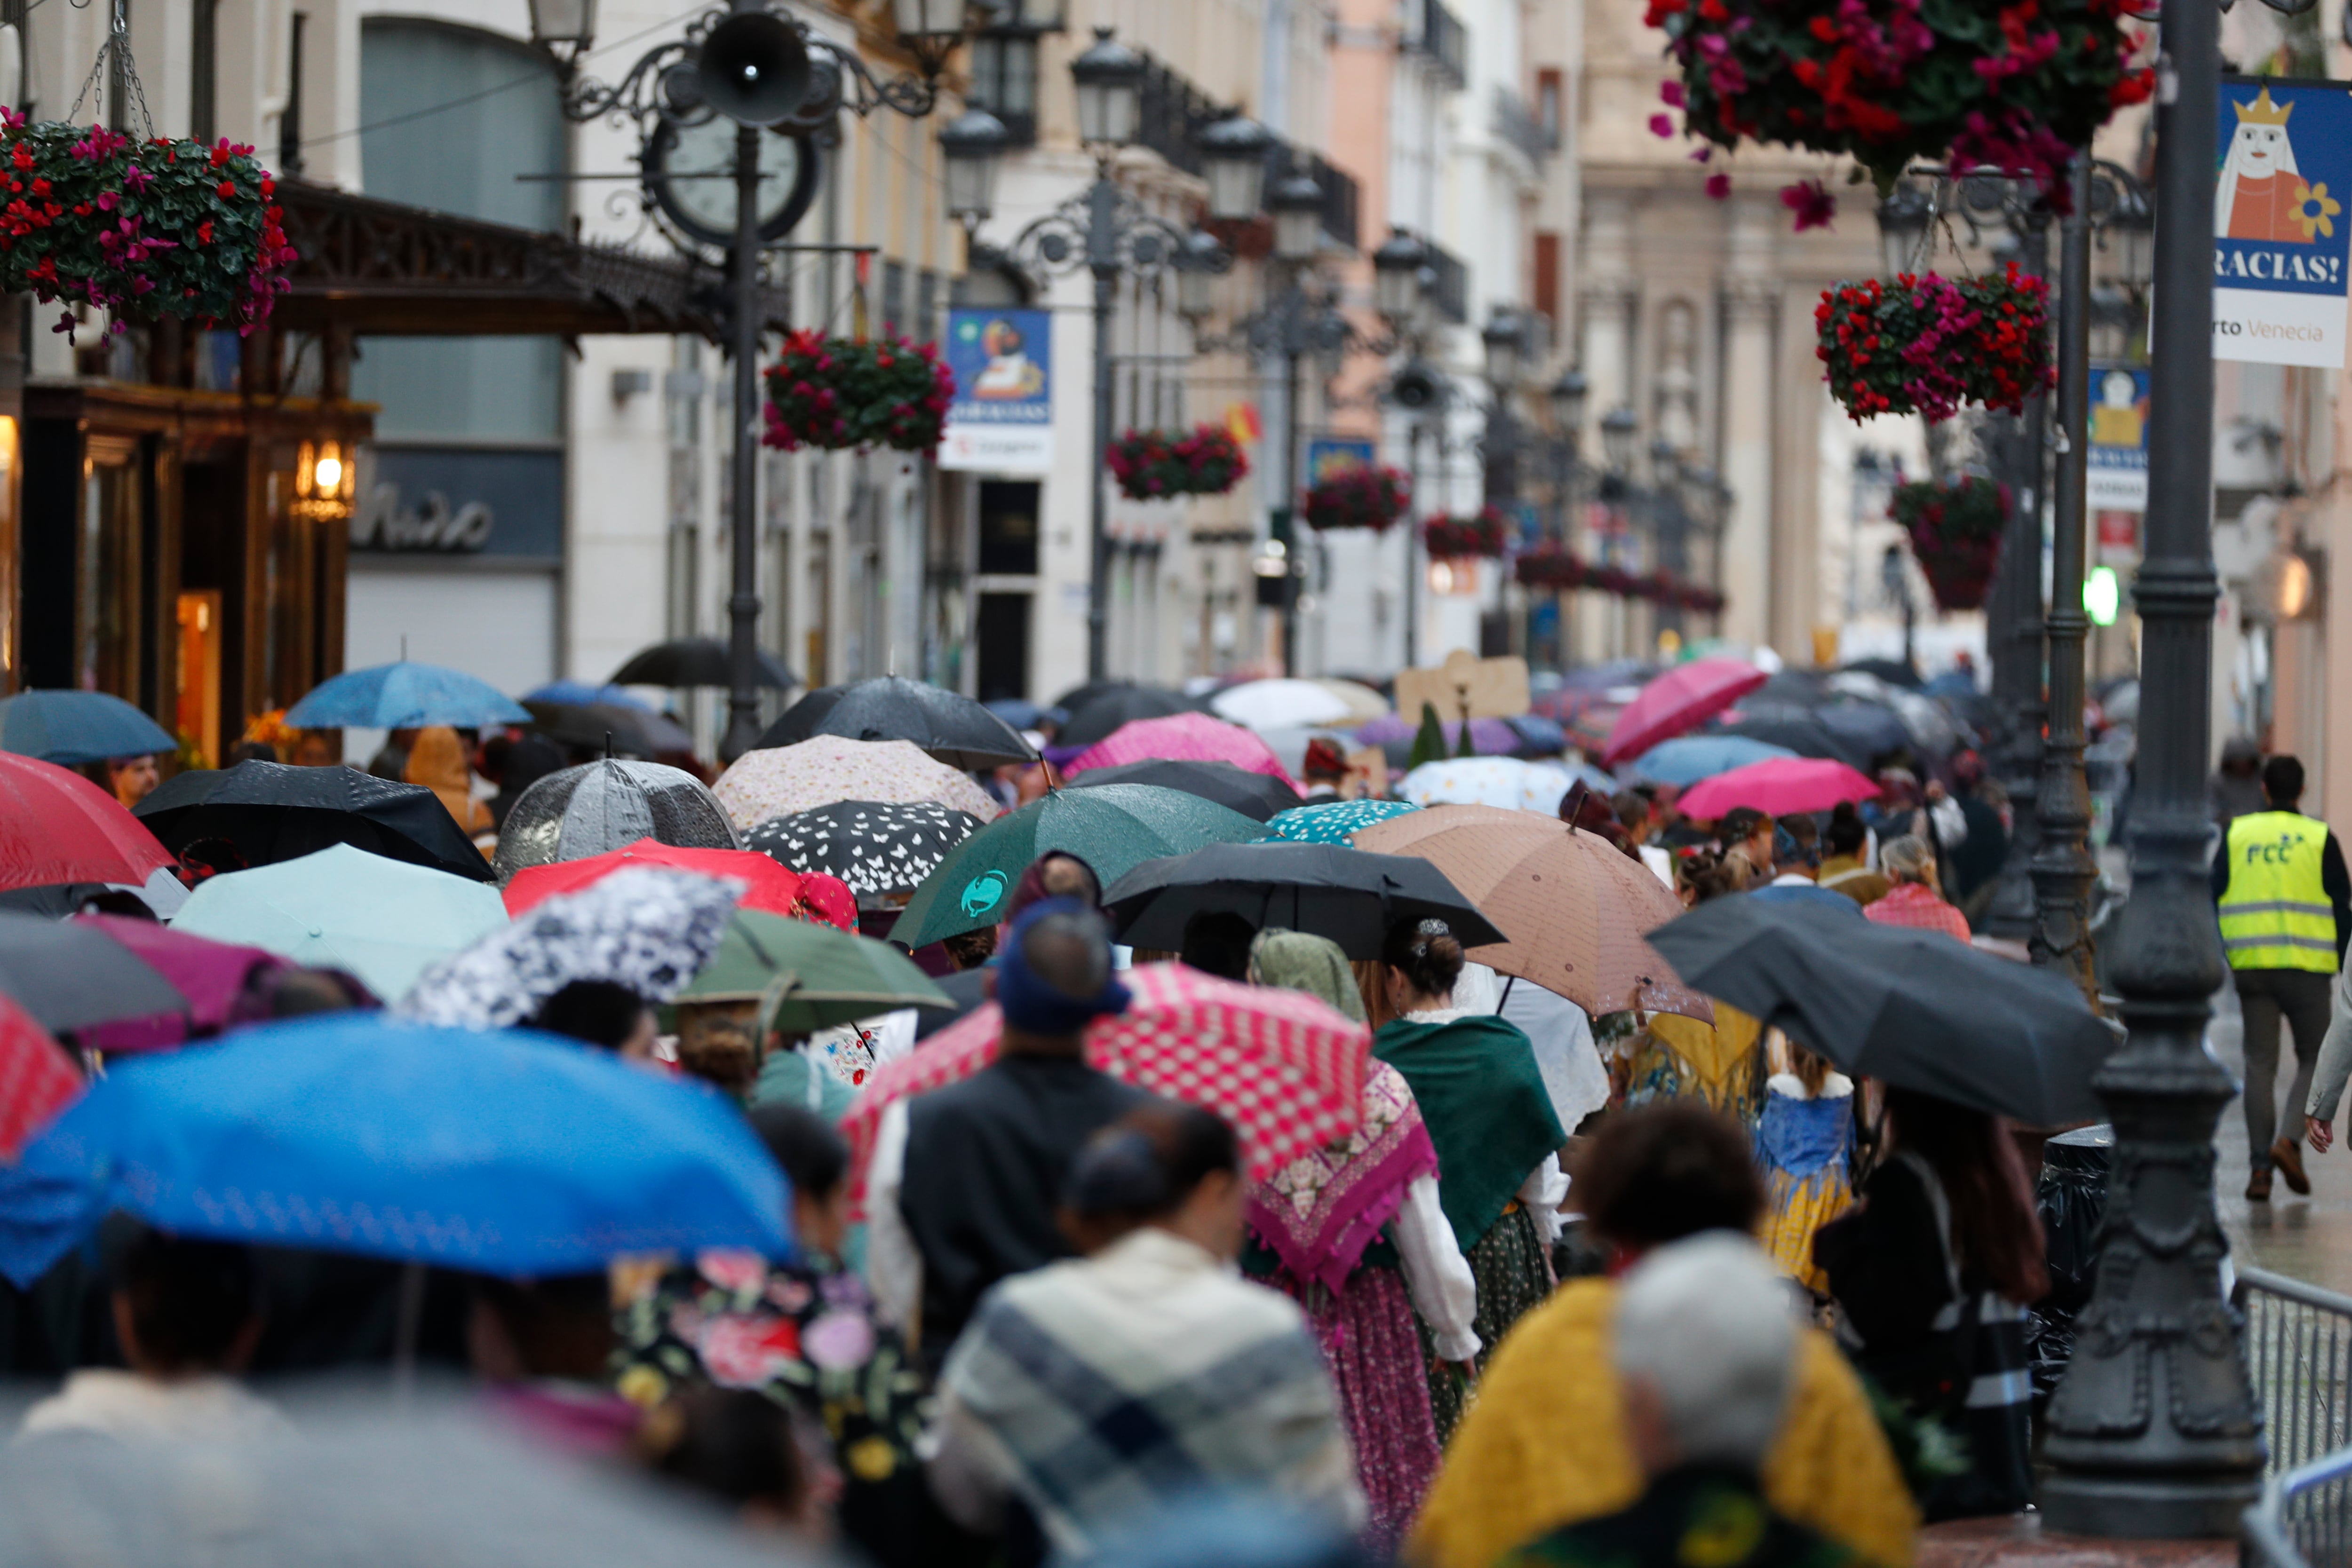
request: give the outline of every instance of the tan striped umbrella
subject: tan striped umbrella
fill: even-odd
[[[1441,805],[1383,821],[1355,834],[1352,842],[1360,851],[1417,857],[1433,862],[1512,940],[1469,950],[1471,959],[1553,990],[1594,1015],[1638,1008],[1714,1021],[1708,998],[1685,986],[1643,935],[1682,915],[1680,902],[1647,869],[1599,837],[1535,813],[1478,806]]]

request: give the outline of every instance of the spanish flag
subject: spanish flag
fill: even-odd
[[[1244,401],[1229,403],[1224,412],[1226,428],[1235,441],[1244,444],[1255,444],[1263,439],[1263,424],[1258,410],[1254,402]]]

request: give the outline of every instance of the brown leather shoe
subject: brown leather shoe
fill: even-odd
[[[2292,1138],[2281,1136],[2273,1144],[2270,1152],[2274,1166],[2284,1177],[2290,1191],[2300,1196],[2308,1196],[2313,1189],[2303,1162],[2299,1145]]]
[[[2249,1201],[2266,1202],[2270,1199],[2273,1183],[2272,1170],[2265,1168],[2252,1172],[2244,1195]]]

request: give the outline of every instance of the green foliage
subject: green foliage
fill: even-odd
[[[887,448],[926,454],[938,446],[955,389],[954,376],[930,344],[917,345],[891,335],[877,339],[824,337],[810,329],[790,334],[778,364],[767,372],[769,395],[762,444],[790,451],[805,446],[829,449]]]

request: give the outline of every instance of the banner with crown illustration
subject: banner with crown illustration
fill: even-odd
[[[2214,352],[2217,359],[2335,369],[2345,368],[2347,323],[2347,253],[2352,253],[2352,215],[2346,209],[2352,185],[2352,87],[2341,82],[2225,78],[2220,96],[2220,152],[2215,207]]]

